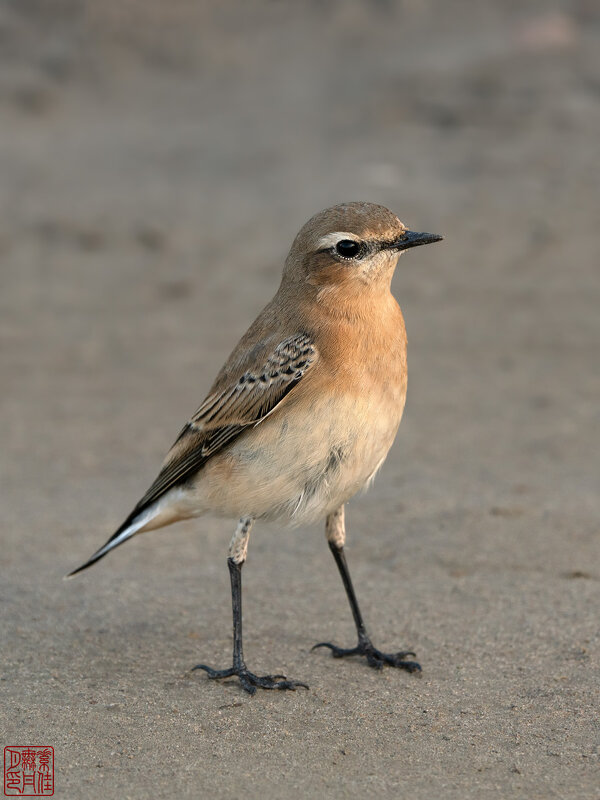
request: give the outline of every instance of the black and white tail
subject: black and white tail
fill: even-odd
[[[64,577],[69,578],[86,569],[102,558],[109,552],[132,537],[148,524],[157,514],[159,510],[156,503],[149,508],[141,510],[134,510],[125,521],[101,548],[94,553],[86,562]]]

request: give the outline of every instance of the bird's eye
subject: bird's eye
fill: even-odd
[[[344,258],[351,259],[355,258],[360,253],[360,243],[353,240],[341,240],[336,244],[335,249],[338,255]]]

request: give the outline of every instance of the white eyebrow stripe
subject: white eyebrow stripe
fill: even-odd
[[[344,240],[359,241],[354,234],[342,231],[340,232],[335,232],[329,233],[319,239],[317,243],[317,249],[324,249],[333,247],[340,241]]]

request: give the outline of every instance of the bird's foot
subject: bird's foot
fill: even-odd
[[[415,653],[411,651],[401,651],[392,654],[384,653],[375,648],[369,639],[364,639],[360,638],[357,646],[349,649],[344,649],[328,642],[322,642],[313,646],[312,650],[322,647],[326,647],[330,649],[334,658],[342,658],[348,656],[358,655],[365,656],[369,665],[375,669],[381,670],[385,664],[393,667],[400,668],[412,673],[418,672],[422,672],[420,664],[415,661],[407,660],[409,656],[415,656]]]
[[[202,669],[207,672],[209,679],[219,679],[237,676],[243,689],[251,695],[255,694],[257,686],[264,689],[290,690],[295,691],[297,687],[308,689],[308,685],[299,681],[287,680],[286,676],[281,674],[258,676],[250,672],[244,664],[237,667],[234,666],[228,669],[220,670],[216,670],[206,665],[199,664],[192,668],[192,670]]]

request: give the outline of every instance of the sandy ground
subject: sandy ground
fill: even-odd
[[[224,4],[92,3],[0,3],[0,193],[2,473],[0,744],[52,744],[56,751],[56,796],[60,798],[295,797],[594,798],[600,797],[599,741],[599,306],[600,21],[596,3],[386,2]],[[393,282],[409,332],[409,401],[398,439],[371,492],[350,502],[348,558],[365,615],[379,647],[415,648],[424,670],[421,678],[309,652],[316,640],[355,641],[349,609],[320,527],[288,532],[264,525],[253,531],[244,577],[246,656],[254,671],[280,671],[310,684],[310,692],[244,694],[236,683],[217,684],[188,669],[199,660],[225,666],[230,658],[230,599],[225,557],[233,522],[208,518],[136,539],[72,582],[61,578],[104,542],[153,479],[164,453],[242,332],[274,291],[291,237],[312,212],[349,198],[382,202],[413,227],[446,234],[445,243],[406,255]]]

